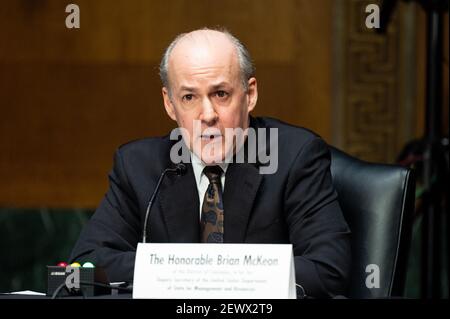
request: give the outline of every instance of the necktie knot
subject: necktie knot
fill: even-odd
[[[209,179],[210,183],[219,182],[220,180],[220,178],[223,173],[223,171],[221,167],[216,165],[217,166],[206,166],[203,171],[203,172],[208,179]]]

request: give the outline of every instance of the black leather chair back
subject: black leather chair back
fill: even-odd
[[[410,243],[415,194],[415,181],[411,170],[400,166],[370,163],[359,160],[331,147],[331,171],[334,185],[339,197],[339,202],[345,218],[352,232],[352,268],[348,296],[352,298],[382,298],[402,295],[405,281],[407,261]],[[379,270],[379,288],[372,287],[376,281],[371,277],[376,273],[376,268],[367,265],[377,265]],[[365,284],[369,275],[369,287]]]

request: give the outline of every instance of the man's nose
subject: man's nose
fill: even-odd
[[[217,114],[213,104],[211,102],[209,98],[204,98],[202,102],[202,110],[201,119],[205,124],[210,125],[214,125],[218,118],[218,114]]]

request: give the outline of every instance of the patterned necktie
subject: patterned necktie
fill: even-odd
[[[210,182],[205,194],[202,207],[201,218],[201,242],[206,243],[223,243],[224,223],[224,215],[222,193],[221,176],[223,173],[222,169],[218,166],[206,166],[203,171],[209,180]]]

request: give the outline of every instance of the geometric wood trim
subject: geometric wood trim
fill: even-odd
[[[372,3],[378,3],[380,1],[346,0],[336,2],[334,28],[334,68],[333,143],[338,147],[353,155],[366,160],[378,162],[393,162],[405,143],[413,137],[415,81],[414,35],[414,6],[398,4],[396,11],[392,17],[386,34],[379,34],[365,27],[365,7]]]

